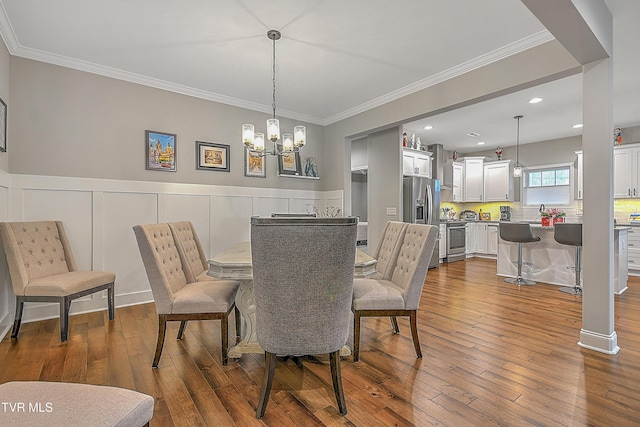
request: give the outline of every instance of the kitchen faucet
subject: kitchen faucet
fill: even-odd
[[[545,211],[545,206],[544,204],[540,204],[539,211],[539,213],[541,213]]]

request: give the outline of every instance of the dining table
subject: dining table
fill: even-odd
[[[235,302],[243,322],[241,341],[228,351],[228,358],[239,358],[246,353],[261,354],[265,352],[258,343],[256,333],[256,322],[255,301],[253,287],[253,279],[251,249],[251,242],[241,242],[219,253],[207,261],[209,265],[208,275],[219,279],[232,280],[238,280],[240,285]],[[376,272],[376,260],[360,249],[356,249],[356,257],[354,269],[354,277],[366,277]],[[344,345],[340,352],[341,356],[351,356],[351,349]]]

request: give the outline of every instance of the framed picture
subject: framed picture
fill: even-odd
[[[262,156],[258,153],[253,152],[246,148],[245,147],[244,154],[244,161],[245,167],[244,172],[244,176],[251,177],[259,177],[266,178],[266,157]]]
[[[301,176],[301,165],[300,156],[298,152],[292,152],[286,154],[277,156],[278,158],[278,171],[279,175],[286,175]],[[277,149],[282,150],[281,146]]]
[[[196,169],[201,170],[221,171],[230,172],[230,146],[222,144],[196,141]]]
[[[317,162],[315,157],[306,157],[303,162],[302,166],[302,170],[303,176],[308,177],[318,178],[319,177],[318,173]]]
[[[145,131],[146,137],[146,170],[166,171],[175,172],[177,169],[176,158],[177,152],[176,148],[177,140],[175,134],[152,131]]]
[[[0,151],[6,152],[7,138],[7,106],[5,102],[0,98]]]

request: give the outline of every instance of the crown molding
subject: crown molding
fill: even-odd
[[[547,29],[539,32],[503,47],[434,75],[427,78],[411,84],[397,90],[325,119],[323,125],[326,126],[353,116],[398,99],[443,82],[450,79],[513,55],[527,50],[555,39]]]

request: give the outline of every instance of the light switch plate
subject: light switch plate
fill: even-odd
[[[387,215],[396,215],[397,213],[397,209],[394,207],[389,207],[385,209],[387,210],[386,211]]]

